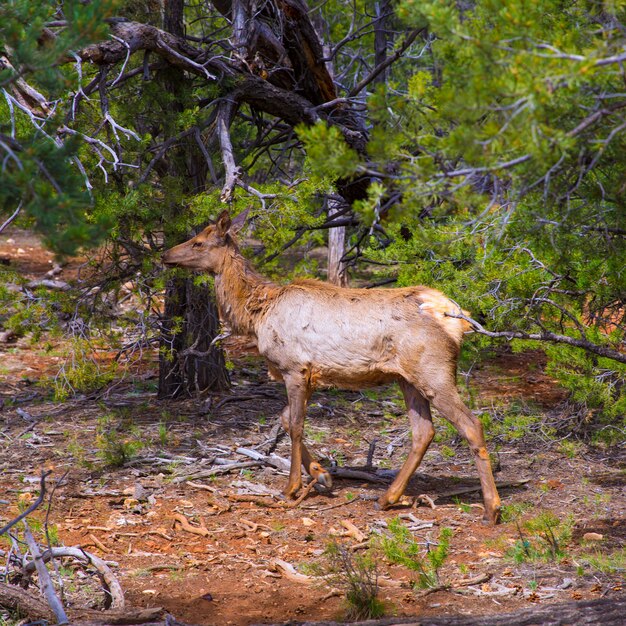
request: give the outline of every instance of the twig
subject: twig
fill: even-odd
[[[4,534],[20,521],[22,520],[40,506],[45,497],[46,491],[45,480],[53,471],[49,470],[42,473],[40,483],[40,493],[36,501],[21,514],[16,518],[0,529],[0,535]]]
[[[289,460],[274,453],[267,455],[261,453],[255,450],[244,448],[237,448],[236,453],[247,456],[255,460],[271,466],[280,470],[290,470],[290,462]]]
[[[373,468],[373,460],[377,443],[379,442],[377,437],[370,442],[365,466],[368,468]]]
[[[101,550],[103,554],[107,554],[110,550],[91,532],[88,536],[91,541],[95,546]]]
[[[203,490],[208,491],[212,493],[216,491],[216,488],[211,486],[198,483],[188,480],[186,484],[191,487],[201,490]]]
[[[22,206],[22,201],[20,201],[17,207],[14,212],[0,227],[0,233],[2,233],[16,218],[21,210]]]
[[[298,506],[309,494],[317,483],[319,479],[314,478],[304,489],[300,496],[295,500],[287,505],[289,509],[290,508],[294,508]]]
[[[273,499],[276,496],[268,495],[234,494],[227,494],[227,498],[235,502],[243,502],[252,503],[262,508],[285,508],[284,502],[274,502]],[[270,498],[266,499],[263,498]]]
[[[183,530],[189,533],[199,535],[205,537],[210,536],[210,532],[206,527],[202,526],[198,527],[192,526],[184,515],[177,513],[173,515],[176,522],[179,522]]]
[[[415,40],[425,29],[423,27],[410,32],[395,53],[383,62],[378,65],[347,94],[349,98],[356,96],[365,87],[373,81],[392,64],[399,59]]]

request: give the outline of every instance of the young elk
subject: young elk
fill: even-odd
[[[246,218],[242,214],[232,221],[225,210],[216,221],[190,240],[167,251],[163,257],[163,263],[213,273],[220,314],[234,332],[256,336],[259,352],[266,359],[271,377],[285,382],[289,402],[281,414],[282,424],[290,436],[292,445],[290,473],[285,495],[294,498],[302,485],[301,467],[329,488],[332,483],[329,473],[313,459],[303,442],[303,425],[307,403],[314,388],[326,386],[356,389],[397,381],[404,395],[412,432],[411,451],[394,481],[377,503],[384,509],[398,501],[412,475],[420,463],[434,435],[430,406],[434,406],[443,417],[450,421],[468,442],[476,462],[484,499],[486,522],[498,523],[500,501],[492,473],[481,424],[461,400],[456,387],[456,368],[463,333],[469,327],[463,320],[445,315],[460,310],[439,291],[421,286],[397,289],[347,289],[313,280],[299,280],[284,286],[273,283],[256,272],[239,251],[235,237]]]

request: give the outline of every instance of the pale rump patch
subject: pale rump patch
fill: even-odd
[[[450,300],[443,294],[436,290],[423,287],[419,297],[424,301],[419,306],[420,311],[433,316],[441,325],[451,338],[460,344],[462,342],[463,334],[471,329],[471,325],[465,320],[453,317],[451,317],[460,313],[466,316],[470,315],[468,311],[462,309]]]

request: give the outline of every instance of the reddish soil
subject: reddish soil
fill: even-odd
[[[407,492],[407,505],[380,512],[368,498],[381,494],[386,485],[338,478],[331,495],[313,492],[295,508],[266,497],[250,503],[236,499],[254,484],[269,493],[284,487],[286,474],[271,467],[253,466],[210,478],[180,479],[215,468],[215,457],[229,463],[248,461],[236,448],[266,450],[285,399],[282,385],[268,382],[260,359],[233,343],[229,356],[234,363],[232,393],[198,400],[167,402],[156,400],[154,355],[147,357],[142,377],[128,377],[108,391],[62,403],[54,402],[37,380],[59,368],[59,357],[41,351],[24,339],[12,344],[0,344],[0,526],[18,513],[18,503],[37,497],[41,468],[54,469],[48,486],[65,475],[53,494],[49,522],[57,527],[60,543],[80,546],[118,565],[114,568],[130,606],[162,606],[182,621],[198,624],[240,625],[340,618],[346,606],[336,582],[319,578],[303,583],[288,579],[275,560],[291,563],[301,574],[314,575],[328,566],[323,554],[330,542],[339,541],[357,556],[368,548],[362,537],[348,536],[344,522],[349,521],[372,543],[399,514],[419,543],[436,542],[443,527],[453,529],[450,553],[440,572],[440,581],[453,587],[424,595],[411,586],[417,575],[377,554],[380,594],[391,616],[508,612],[536,603],[615,596],[622,591],[626,553],[626,460],[623,446],[612,449],[592,448],[567,437],[567,415],[559,408],[565,395],[545,374],[541,354],[495,354],[473,368],[468,385],[474,410],[491,415],[498,429],[490,429],[491,449],[497,448],[501,468],[497,475],[503,503],[514,520],[495,527],[483,526],[475,468],[467,448],[436,419],[441,438],[433,443]],[[397,389],[377,389],[366,394],[330,391],[313,395],[307,422],[308,441],[319,457],[335,460],[341,466],[363,466],[371,441],[377,441],[374,465],[397,469],[409,448],[408,428]],[[510,555],[524,522],[547,510],[572,527],[572,536],[559,541],[564,554],[553,561],[524,559],[518,564]],[[0,243],[0,257],[10,252],[12,264],[36,278],[49,269],[48,256],[33,245],[27,262],[4,238]],[[614,559],[619,567],[611,573],[591,564],[594,552]],[[206,528],[205,536],[185,531],[173,518],[182,513],[194,525]],[[506,430],[517,413],[527,425],[523,438]],[[459,580],[489,573],[489,581],[461,588]],[[410,506],[421,493],[435,500],[435,508]],[[289,457],[289,442],[283,437],[274,451],[283,458]],[[123,449],[129,457],[118,466],[111,466],[113,452]],[[586,544],[582,536],[591,531],[602,535],[602,540]],[[548,436],[541,426],[546,424],[564,429]],[[468,488],[456,498],[444,494]],[[44,519],[45,511],[38,510],[32,518]]]

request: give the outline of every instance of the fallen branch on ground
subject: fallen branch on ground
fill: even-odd
[[[104,583],[111,598],[111,609],[121,611],[124,609],[125,605],[124,593],[119,582],[106,562],[98,557],[84,550],[80,547],[52,547],[44,551],[41,556],[42,561],[45,563],[54,558],[59,558],[70,557],[82,562],[90,563],[99,573]],[[23,572],[26,576],[30,576],[35,570],[35,564],[32,561],[23,568]]]
[[[272,560],[271,565],[274,571],[278,571],[287,579],[300,584],[317,584],[321,581],[327,580],[333,577],[328,576],[311,576],[299,573],[292,564],[277,558]],[[402,581],[379,577],[378,580],[378,585],[382,587],[392,587],[397,588],[403,585]]]
[[[204,525],[200,526],[192,526],[184,515],[176,513],[174,516],[175,523],[178,522],[184,531],[193,534],[199,535],[205,537],[210,536],[210,532]]]

